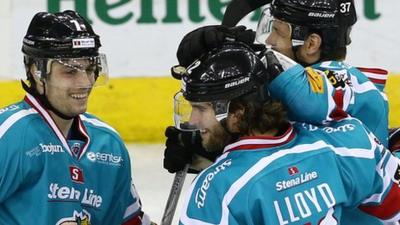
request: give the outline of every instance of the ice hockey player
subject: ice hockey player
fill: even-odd
[[[104,84],[108,76],[106,58],[104,54],[99,53],[100,39],[86,20],[73,10],[57,13],[40,12],[35,15],[31,21],[24,39],[22,49],[28,82],[21,82],[27,94],[22,101],[4,108],[0,112],[0,224],[14,225],[19,224],[93,224],[97,225],[150,224],[149,217],[142,213],[140,200],[132,184],[130,160],[126,147],[114,129],[91,114],[85,113],[89,96],[94,86]]]
[[[270,48],[265,54],[267,70],[271,73],[271,83],[267,86],[271,96],[283,102],[288,110],[290,120],[318,124],[324,124],[329,121],[341,119],[348,114],[361,120],[378,138],[386,147],[388,133],[387,102],[386,95],[382,92],[387,72],[382,70],[363,69],[364,72],[343,62],[346,55],[346,47],[350,42],[349,31],[357,19],[352,1],[343,1],[327,0],[314,2],[305,0],[291,1],[276,0],[264,10],[259,22],[256,37]],[[241,27],[229,28],[219,25],[199,28],[187,34],[180,43],[177,53],[178,60],[183,67],[188,67],[190,61],[195,59],[208,49],[218,46],[227,41],[238,40],[253,46],[254,37],[253,33]],[[179,143],[168,141],[174,132],[167,132],[167,147],[165,152],[164,167],[173,172],[181,169],[185,162],[179,160],[186,159],[186,163],[189,162],[188,154],[178,156],[183,150],[175,151]],[[373,74],[375,83],[371,82],[365,74]],[[180,144],[180,146],[190,146],[194,146],[189,144]],[[342,9],[342,4],[346,5],[346,10]]]
[[[188,193],[180,218],[180,224],[342,224],[364,224],[369,225],[398,220],[400,216],[398,204],[400,193],[399,183],[400,175],[399,159],[394,157],[358,119],[347,117],[329,122],[324,127],[298,122],[291,123],[287,120],[283,106],[279,101],[274,100],[264,91],[270,75],[255,52],[244,44],[232,42],[215,49],[193,62],[182,75],[182,90],[175,95],[176,126],[200,130],[203,146],[210,152],[231,142],[232,135],[240,137],[224,148],[223,153],[211,166],[204,170],[197,176]],[[192,110],[187,110],[188,105]]]

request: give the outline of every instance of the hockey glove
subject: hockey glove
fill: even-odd
[[[269,49],[264,52],[264,56],[261,57],[261,60],[264,64],[267,70],[269,78],[268,81],[270,82],[278,76],[278,75],[294,66],[298,64],[297,63],[288,57],[276,51]]]
[[[393,128],[389,130],[389,150],[394,153],[396,153],[396,155],[400,155],[400,128]]]
[[[176,128],[172,126],[166,127],[165,135],[167,138],[166,143],[166,147],[164,153],[164,168],[168,170],[169,173],[174,173],[183,169],[186,164],[191,164],[188,173],[198,173],[203,169],[209,166],[218,157],[220,153],[216,152],[207,152],[203,147],[201,143],[201,138],[199,132],[191,132],[181,131]]]
[[[210,26],[204,26],[192,31],[185,35],[179,45],[177,52],[177,56],[180,66],[187,67],[194,61],[200,57],[203,54],[219,46],[226,41],[237,41],[242,42],[248,45],[254,49],[252,50],[258,51],[264,48],[264,45],[254,44],[255,38],[255,32],[250,29],[248,29],[244,26],[237,26],[232,28],[221,25],[212,25]]]

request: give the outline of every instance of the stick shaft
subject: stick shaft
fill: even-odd
[[[161,225],[171,225],[175,212],[180,195],[186,176],[189,167],[188,163],[184,168],[183,170],[177,172],[175,175],[171,188],[169,195],[163,215],[161,223]]]

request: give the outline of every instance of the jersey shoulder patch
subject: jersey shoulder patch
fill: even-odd
[[[320,93],[320,94],[324,93],[324,80],[321,74],[319,74],[319,71],[315,70],[314,69],[310,67],[306,67],[305,69],[307,77],[307,79],[310,85],[311,89],[314,93]]]
[[[388,75],[388,71],[383,69],[377,68],[355,67],[364,74],[369,80],[375,84],[385,85]]]

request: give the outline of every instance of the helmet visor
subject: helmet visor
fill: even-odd
[[[53,77],[63,78],[63,81],[69,80],[70,81],[75,81],[74,83],[76,88],[91,88],[95,86],[102,86],[106,84],[108,80],[108,67],[106,57],[104,54],[100,54],[97,56],[88,57],[72,58],[55,58],[39,59],[48,63],[45,64],[47,73],[46,77],[52,78]],[[57,82],[57,85],[61,88],[70,87],[69,82]],[[43,77],[40,71],[43,71],[39,69],[39,73],[34,74],[43,78]]]
[[[280,37],[290,37],[293,46],[299,46],[304,44],[302,37],[296,37],[299,35],[294,35],[292,29],[293,25],[287,22],[274,18],[271,12],[270,5],[264,9],[260,18],[258,24],[256,32],[256,41],[267,46],[269,48],[274,47],[267,41],[270,37],[272,39]],[[294,27],[298,28],[302,30],[300,26],[296,26]]]
[[[266,41],[268,37],[272,32],[273,28],[273,24],[275,20],[272,15],[271,12],[270,7],[266,7],[262,12],[262,14],[258,22],[256,33],[256,41],[262,44],[266,44]]]
[[[190,102],[185,99],[181,90],[180,92],[176,93],[174,97],[174,123],[176,128],[183,131],[195,131],[203,129],[200,121],[204,119],[208,115],[216,116],[214,117],[219,122],[227,117],[229,109],[230,100],[221,100],[210,102]]]

